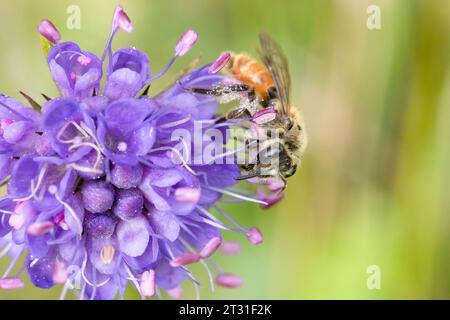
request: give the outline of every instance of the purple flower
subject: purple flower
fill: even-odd
[[[279,199],[266,193],[250,196],[234,188],[241,173],[237,164],[195,163],[189,158],[193,153],[182,154],[170,138],[173,130],[182,129],[193,135],[197,123],[220,131],[231,123],[215,124],[217,104],[213,97],[197,95],[185,89],[194,86],[211,88],[226,79],[216,73],[228,60],[222,56],[218,62],[191,71],[172,87],[155,97],[136,96],[151,82],[162,76],[179,56],[185,55],[197,40],[198,34],[191,30],[187,31],[175,45],[175,54],[163,70],[151,76],[149,60],[145,53],[135,49],[119,49],[113,53],[111,47],[114,36],[119,30],[132,31],[132,23],[122,8],[118,7],[114,15],[111,33],[102,58],[82,50],[73,42],[59,42],[59,33],[47,19],[39,25],[39,32],[53,44],[46,61],[62,96],[47,101],[39,113],[4,95],[0,95],[0,180],[8,179],[7,193],[0,201],[0,256],[8,255],[12,260],[0,280],[0,289],[12,289],[24,287],[19,275],[11,275],[11,271],[22,255],[27,255],[23,267],[34,285],[43,289],[63,285],[62,298],[70,287],[75,289],[80,298],[105,299],[122,298],[128,285],[132,284],[144,298],[166,290],[170,296],[180,297],[182,283],[187,280],[199,286],[188,265],[199,262],[208,269],[212,286],[214,282],[210,266],[217,272],[217,284],[228,287],[239,287],[242,283],[242,278],[221,271],[210,259],[222,243],[221,229],[239,232],[253,244],[260,244],[264,238],[258,228],[244,228],[219,207],[219,202],[227,196],[239,201],[250,201],[268,206]],[[103,64],[108,56],[108,63],[104,91],[100,90]],[[194,143],[181,140],[187,148]]]
[[[99,58],[90,52],[82,51],[78,45],[72,42],[65,42],[56,45],[51,49],[47,57],[47,61],[53,78],[60,92],[63,97],[73,97],[79,100],[93,95],[93,93],[99,91],[100,83],[102,76],[102,64]]]
[[[149,79],[150,73],[149,60],[145,53],[132,48],[125,48],[117,51],[113,54],[112,63],[109,64],[107,81],[105,86],[104,95],[112,100],[129,97],[134,97]]]

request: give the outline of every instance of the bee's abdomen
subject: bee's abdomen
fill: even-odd
[[[268,89],[274,86],[273,80],[270,74],[264,65],[258,61],[244,54],[238,54],[232,53],[230,60],[227,66],[227,72],[236,79],[243,83],[248,85],[254,88],[256,94],[264,100],[266,100],[268,96]]]

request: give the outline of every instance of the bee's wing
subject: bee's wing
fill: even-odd
[[[282,108],[281,112],[285,114],[289,113],[290,103],[290,90],[291,82],[287,59],[281,47],[265,32],[261,32],[259,35],[260,44],[261,48],[260,52],[261,58],[263,62],[271,74],[276,86]]]

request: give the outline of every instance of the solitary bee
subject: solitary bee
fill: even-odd
[[[266,138],[259,142],[259,147],[255,163],[242,166],[246,173],[236,179],[243,180],[257,177],[263,180],[278,178],[286,183],[286,179],[294,174],[300,164],[301,158],[307,143],[303,122],[297,109],[291,105],[290,96],[290,90],[291,82],[287,59],[280,46],[267,33],[263,32],[259,34],[261,62],[245,54],[230,53],[230,58],[223,71],[239,82],[237,84],[225,85],[213,88],[189,88],[193,92],[218,96],[232,92],[238,92],[247,93],[248,100],[252,103],[241,103],[216,120],[218,122],[240,118],[253,118],[257,128]],[[259,115],[267,114],[270,110],[273,116],[269,121],[256,121]]]

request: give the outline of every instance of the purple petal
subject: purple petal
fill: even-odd
[[[109,105],[105,111],[105,122],[109,128],[113,128],[122,134],[126,134],[135,130],[142,124],[146,117],[150,115],[151,111],[148,104],[137,99],[122,99],[113,102]]]
[[[143,169],[141,165],[137,165],[133,166],[122,164],[115,164],[111,171],[111,183],[118,188],[125,189],[129,189],[138,186],[141,181],[143,174]]]
[[[35,130],[36,126],[35,124],[29,121],[15,121],[9,125],[5,128],[3,134],[3,138],[7,142],[11,144],[15,144],[19,143],[24,140],[28,139],[31,133]]]
[[[11,175],[11,179],[8,184],[8,194],[13,197],[17,198],[21,198],[27,196],[31,193],[31,187],[30,182],[33,178],[35,181],[39,171],[39,164],[33,160],[32,156],[24,156],[16,163],[14,167]]]
[[[47,242],[50,238],[50,234],[46,234],[39,236],[34,236],[30,234],[26,234],[26,240],[28,251],[29,249],[29,253],[33,258],[41,258],[48,254],[49,247],[47,243]]]
[[[152,210],[149,216],[150,222],[156,233],[163,236],[172,242],[177,239],[180,231],[180,227],[177,221],[171,212],[167,211]]]
[[[177,288],[184,280],[187,275],[185,271],[180,267],[175,268],[171,267],[168,261],[163,261],[155,268],[157,286],[165,290],[169,290]]]
[[[112,99],[116,99],[130,97],[134,97],[149,79],[150,70],[149,65],[149,60],[147,56],[144,52],[131,48],[125,48],[115,52],[112,59],[112,63],[109,64],[108,73],[108,77],[106,82],[104,95]]]
[[[90,238],[87,242],[87,247],[88,249],[90,262],[94,265],[97,270],[103,274],[107,274],[110,275],[114,274],[119,264],[120,260],[119,258],[120,254],[117,241],[115,238],[102,239],[98,238]]]
[[[120,99],[123,98],[134,97],[138,91],[143,87],[143,83],[139,74],[129,69],[124,68],[113,72],[108,78],[105,87],[104,92],[105,96],[112,100]]]
[[[138,272],[142,272],[149,269],[149,268],[153,268],[158,260],[159,256],[159,247],[157,239],[151,236],[150,242],[147,246],[146,250],[142,255],[135,257],[124,256],[124,259],[128,266],[129,266],[134,270]]]
[[[17,121],[18,120],[29,120],[35,123],[39,123],[39,113],[33,109],[24,105],[18,101],[10,97],[0,93],[0,119]]]
[[[53,280],[53,273],[54,257],[50,256],[41,258],[36,261],[32,261],[28,257],[27,266],[27,271],[31,281],[36,287],[44,289],[48,289],[54,285]]]
[[[139,216],[131,220],[119,222],[116,229],[116,232],[119,243],[120,248],[122,252],[131,257],[137,257],[142,255],[145,251],[149,242],[150,237],[149,233],[150,227],[147,219],[143,216]]]

